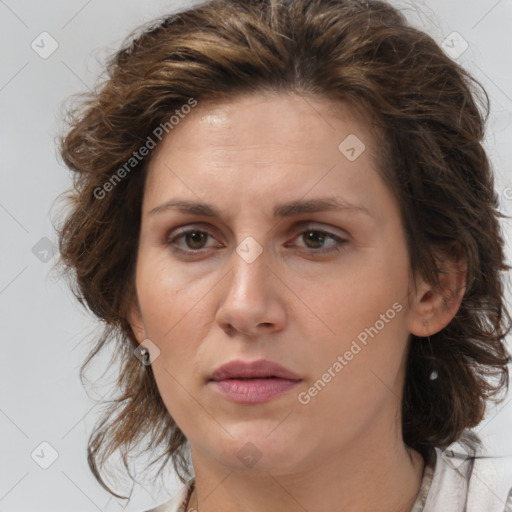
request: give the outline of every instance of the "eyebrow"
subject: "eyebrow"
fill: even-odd
[[[362,213],[370,217],[374,217],[366,207],[359,205],[355,205],[339,197],[327,197],[307,200],[296,200],[276,205],[273,210],[274,217],[284,218],[305,213],[310,213],[324,211],[342,211],[347,210]],[[206,203],[186,200],[172,199],[150,210],[149,214],[155,214],[170,210],[175,210],[200,216],[215,217],[222,217],[221,212],[213,205]]]

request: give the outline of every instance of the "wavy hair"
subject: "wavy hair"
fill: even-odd
[[[61,262],[78,300],[103,322],[104,330],[80,370],[81,377],[88,364],[108,346],[114,345],[120,368],[117,380],[118,396],[113,399],[88,441],[88,466],[102,486],[114,496],[122,497],[107,486],[99,470],[113,453],[119,452],[129,473],[128,457],[135,446],[156,456],[151,465],[163,459],[159,474],[170,459],[182,483],[191,474],[186,455],[187,440],[170,415],[158,392],[151,366],[144,366],[132,353],[138,344],[127,319],[128,306],[135,298],[134,275],[144,182],[150,154],[142,158],[137,151],[160,126],[193,98],[198,102],[229,100],[242,93],[289,92],[347,103],[362,112],[377,127],[380,139],[379,171],[398,201],[403,219],[411,266],[432,284],[439,285],[439,253],[467,261],[466,291],[454,319],[442,330],[426,339],[410,335],[402,409],[403,442],[424,455],[433,446],[443,448],[465,437],[483,418],[487,402],[508,386],[508,354],[503,341],[510,330],[510,316],[505,305],[501,272],[508,271],[499,222],[498,200],[490,164],[482,143],[490,103],[484,88],[461,66],[449,58],[429,35],[409,25],[402,13],[384,1],[332,0],[212,0],[159,19],[131,34],[109,61],[96,88],[69,109],[68,127],[59,144],[60,154],[73,175],[74,189],[69,193],[70,211],[58,229]],[[434,369],[439,373],[436,380],[428,379]]]

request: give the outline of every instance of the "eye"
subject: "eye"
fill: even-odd
[[[299,233],[297,238],[305,242],[305,248],[315,253],[327,253],[335,251],[340,251],[342,247],[347,241],[338,236],[323,230],[312,227]],[[326,239],[331,239],[332,243],[327,246],[325,246]]]
[[[198,229],[189,229],[187,230],[183,230],[168,239],[167,244],[173,251],[182,252],[197,252],[202,249],[206,248],[205,242],[210,235],[208,232]],[[176,246],[176,240],[184,240],[187,246],[186,248]]]
[[[191,228],[182,230],[168,238],[166,244],[172,251],[187,254],[198,253],[204,249],[215,247],[215,245],[207,247],[206,243],[209,237],[213,238],[211,234],[207,231],[195,228]],[[347,243],[347,241],[338,236],[321,229],[311,227],[300,232],[296,238],[303,240],[305,244],[304,248],[310,252],[322,254],[341,250],[343,245]],[[178,245],[179,240],[185,243],[185,247]],[[325,245],[328,239],[332,241],[330,245]]]

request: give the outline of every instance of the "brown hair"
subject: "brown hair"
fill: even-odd
[[[118,449],[128,471],[127,456],[136,446],[151,453],[162,448],[160,473],[170,458],[183,483],[191,472],[185,453],[187,440],[169,414],[159,394],[151,367],[142,365],[132,352],[138,344],[127,320],[128,305],[135,299],[134,274],[144,181],[149,156],[136,161],[127,172],[126,163],[162,123],[193,98],[197,102],[228,100],[238,94],[265,92],[290,92],[344,102],[366,113],[382,134],[380,172],[398,199],[404,221],[411,266],[434,285],[441,271],[435,256],[442,253],[467,260],[467,288],[457,315],[443,330],[427,339],[410,337],[402,412],[403,442],[425,455],[430,446],[443,448],[460,439],[483,419],[486,402],[508,385],[507,353],[503,341],[510,328],[510,316],[506,309],[500,273],[509,269],[504,260],[497,199],[487,154],[481,145],[490,102],[482,86],[444,53],[431,37],[408,25],[402,13],[382,1],[330,0],[213,0],[161,19],[132,36],[107,64],[107,76],[89,96],[71,111],[69,132],[61,139],[61,155],[74,176],[71,210],[59,231],[62,260],[73,281],[75,294],[104,324],[105,330],[81,368],[81,374],[95,355],[110,343],[117,343],[114,353],[121,365],[117,386],[120,392],[89,439],[88,462],[96,478],[108,491],[117,496],[104,482],[98,469]],[[113,182],[112,177],[123,165],[126,171]],[[439,373],[436,380],[428,379],[434,369]]]

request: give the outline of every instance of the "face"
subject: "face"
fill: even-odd
[[[255,449],[261,457],[254,469],[277,474],[322,463],[335,452],[382,436],[383,428],[399,428],[396,417],[404,374],[404,357],[413,316],[407,301],[411,280],[404,230],[397,203],[377,172],[377,148],[365,123],[346,106],[294,95],[246,95],[226,104],[199,105],[179,123],[155,151],[150,164],[145,187],[136,272],[137,304],[130,320],[139,342],[148,339],[160,352],[151,365],[166,408],[189,440],[194,455],[243,471],[242,452]],[[212,373],[222,365],[235,360],[249,362],[262,359],[274,361],[295,374],[296,380],[282,379],[211,381]],[[174,201],[207,203],[214,212],[173,206]]]

